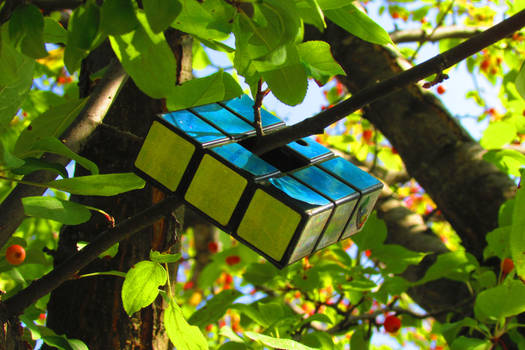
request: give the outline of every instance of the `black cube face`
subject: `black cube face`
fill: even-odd
[[[210,221],[259,253],[279,268],[283,267],[358,231],[371,211],[382,186],[380,182],[343,159],[335,156],[330,150],[309,138],[298,140],[259,157],[249,150],[255,134],[253,111],[253,102],[247,95],[236,99],[169,113],[160,116],[153,124],[135,162],[138,174],[178,195]],[[261,109],[262,123],[265,133],[284,127],[284,122]]]

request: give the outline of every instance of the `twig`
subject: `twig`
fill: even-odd
[[[115,227],[107,230],[100,234],[95,240],[73,255],[46,275],[39,279],[34,281],[27,287],[16,294],[4,302],[0,302],[0,324],[4,323],[12,317],[19,315],[30,305],[53,290],[66,281],[74,277],[76,273],[116,243],[121,241],[146,228],[165,216],[174,211],[181,205],[181,200],[177,197],[169,197],[164,200],[127,220]]]
[[[436,42],[445,39],[453,38],[460,39],[466,39],[478,34],[487,29],[486,27],[469,27],[454,25],[450,26],[436,27],[432,32],[427,34],[423,29],[411,29],[395,31],[390,33],[390,37],[394,43],[421,42]]]
[[[273,133],[259,138],[254,151],[259,155],[300,138],[314,134],[361,108],[406,86],[417,82],[433,74],[437,74],[490,45],[500,40],[525,26],[525,9],[496,25],[449,50],[396,75],[391,78],[361,90],[348,99],[318,114],[292,126],[281,129]]]
[[[260,109],[262,107],[262,103],[265,96],[268,94],[269,90],[267,89],[263,91],[262,90],[262,84],[263,82],[261,78],[258,83],[257,92],[255,99],[253,108],[254,110],[254,117],[256,133],[258,137],[260,137],[264,136],[264,131],[262,125]]]
[[[107,70],[103,78],[95,87],[87,102],[72,125],[62,134],[60,138],[72,151],[77,152],[83,148],[88,138],[102,121],[117,95],[120,89],[124,84],[127,79],[127,75],[118,61],[114,61]],[[25,217],[21,201],[23,197],[41,195],[46,189],[19,184],[9,195],[0,206],[0,247],[3,246]],[[37,171],[24,177],[23,180],[32,183],[43,183],[48,182],[54,179],[56,175],[47,171]],[[42,158],[51,163],[58,163],[64,166],[69,162],[69,159],[53,154],[45,154]]]

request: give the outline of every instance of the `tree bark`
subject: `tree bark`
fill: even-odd
[[[123,281],[121,277],[105,276],[95,276],[67,282],[52,292],[48,307],[47,325],[58,334],[65,334],[69,337],[83,340],[90,349],[170,349],[170,343],[163,325],[163,301],[160,296],[150,307],[141,310],[130,317],[124,312],[120,293]],[[126,132],[144,138],[154,117],[163,111],[162,101],[152,99],[145,95],[129,79],[104,121],[111,127],[99,127],[90,139],[81,155],[97,163],[101,173],[122,172],[132,171],[134,161],[141,145],[136,137],[126,137]],[[136,263],[147,258],[151,249],[166,252],[173,252],[180,249],[177,235],[178,228],[182,228],[183,209],[120,243],[118,253],[113,259],[108,257],[97,259],[78,274],[110,270],[126,271]],[[115,197],[77,197],[73,200],[102,209],[114,217],[117,222],[134,215],[164,198],[164,193],[148,184],[144,190],[134,191]],[[94,214],[93,218],[83,225],[66,227],[60,234],[59,247],[54,258],[57,265],[74,252],[79,241],[89,241],[109,223],[102,215]],[[191,43],[178,33],[169,36],[179,65],[178,77],[185,78],[191,70]],[[107,47],[96,50],[83,66],[86,71],[85,77],[105,63],[112,54]],[[170,266],[171,281],[176,282],[177,266]],[[82,176],[83,168],[76,171]]]

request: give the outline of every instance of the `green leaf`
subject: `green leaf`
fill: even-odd
[[[410,265],[415,265],[419,263],[423,258],[426,254],[409,250],[399,245],[387,244],[373,250],[374,257],[375,257],[385,264],[386,266],[385,270],[391,273],[398,274],[402,273]]]
[[[135,11],[134,5],[131,0],[105,0],[102,5],[101,9],[100,24],[101,30],[110,35],[122,35],[130,32],[139,25]]]
[[[266,284],[272,280],[276,276],[279,274],[279,270],[271,264],[267,263],[255,263],[248,265],[243,275],[243,280],[248,283],[255,285],[262,285]]]
[[[475,264],[476,260],[469,254],[463,251],[455,251],[438,255],[436,261],[426,272],[424,277],[416,282],[418,284],[422,284],[434,280],[445,277],[450,279],[462,281],[467,279],[470,272],[476,268]]]
[[[13,173],[19,175],[26,175],[38,170],[46,170],[54,172],[59,175],[65,178],[69,178],[66,168],[60,164],[56,163],[50,163],[40,159],[36,158],[27,158],[23,160],[25,161],[24,165],[18,168],[12,170]]]
[[[56,138],[52,137],[48,137],[40,140],[34,143],[31,151],[39,155],[43,153],[43,152],[47,152],[61,155],[76,161],[80,165],[91,172],[92,175],[97,175],[99,172],[97,165],[88,159],[79,155],[71,150],[65,145]]]
[[[483,155],[483,159],[495,165],[502,171],[511,175],[518,176],[520,175],[519,169],[525,166],[525,155],[515,150],[511,149],[504,149],[500,150],[489,150]]]
[[[493,288],[487,289],[478,294],[476,299],[474,308],[477,315],[480,315],[498,320],[519,314],[525,311],[525,285],[520,280],[510,279],[506,279],[504,283]]]
[[[333,10],[342,8],[352,4],[353,0],[317,0],[321,9],[324,10]]]
[[[334,320],[333,320],[325,314],[316,313],[301,322],[298,328],[301,327],[306,324],[310,324],[312,322],[319,322],[324,323],[329,325],[333,325],[334,324]]]
[[[306,66],[309,74],[315,79],[321,82],[321,83],[326,82],[334,75],[346,75],[344,71],[338,63],[334,59],[331,53],[329,44],[322,41],[308,41],[297,45],[298,52],[301,60]]]
[[[386,238],[387,231],[386,226],[383,220],[379,219],[375,210],[369,217],[368,221],[367,221],[362,230],[353,236],[352,235],[352,239],[362,251],[369,249],[373,251],[376,248],[380,247],[383,243]]]
[[[209,324],[217,322],[226,312],[232,303],[243,294],[233,288],[229,290],[224,290],[206,302],[206,305],[192,314],[188,321],[191,324],[200,327],[204,327]]]
[[[481,146],[487,149],[501,148],[502,146],[511,142],[515,138],[517,130],[515,126],[511,123],[503,121],[499,121],[490,124],[485,130],[482,137],[480,141]]]
[[[153,32],[158,33],[168,28],[169,26],[179,14],[182,8],[181,4],[175,0],[143,0],[143,5],[146,16],[149,24]]]
[[[361,349],[365,350],[369,348],[369,340],[366,335],[364,330],[361,326],[353,333],[351,338],[350,341],[350,347],[353,349]]]
[[[342,290],[363,291],[368,291],[373,289],[377,287],[376,283],[375,283],[362,275],[356,274],[352,276],[352,280],[341,284]]]
[[[208,343],[204,336],[198,327],[189,325],[185,319],[181,310],[174,300],[170,300],[168,308],[164,311],[164,325],[169,338],[177,350],[195,350],[208,349]]]
[[[22,198],[22,203],[24,207],[24,211],[26,215],[54,220],[67,225],[77,225],[85,222],[89,220],[91,216],[89,209],[82,205],[74,202],[62,200],[55,197],[45,196],[35,196],[33,197],[26,197]]]
[[[226,325],[222,327],[221,327],[218,334],[229,339],[233,342],[240,343],[244,343],[244,340],[232,330],[232,328]]]
[[[518,190],[515,197],[512,222],[509,241],[511,256],[515,265],[518,274],[521,278],[525,278],[525,216],[522,214],[525,213],[525,186],[522,185]],[[523,176],[521,180],[523,182]]]
[[[92,49],[93,44],[99,32],[100,14],[100,8],[92,2],[87,2],[85,5],[77,7],[72,14],[68,24],[68,34],[66,50],[70,46],[84,50],[88,50]]]
[[[14,153],[20,158],[25,158],[36,155],[31,153],[34,145],[41,140],[50,137],[60,137],[60,136],[74,120],[82,109],[86,101],[85,99],[83,100],[74,100],[55,107],[51,108],[31,122],[31,128],[25,129],[21,134],[15,145]]]
[[[16,47],[20,47],[22,53],[33,58],[42,58],[48,55],[47,51],[46,51],[43,38],[44,28],[44,18],[38,7],[32,4],[25,4],[20,6],[16,7],[11,16],[9,22],[9,32],[11,40]]]
[[[10,42],[7,32],[8,25],[4,25],[0,30],[0,129],[7,125],[12,119],[19,109],[26,97],[31,87],[33,80],[34,60],[18,52]]]
[[[67,336],[61,335],[62,336],[56,335],[48,335],[41,338],[44,343],[50,346],[55,347],[62,350],[89,350],[86,344],[80,340],[76,339],[69,339],[65,337]]]
[[[180,253],[173,254],[163,253],[156,251],[152,250],[151,252],[150,250],[150,260],[154,262],[161,263],[174,263],[178,261],[179,261],[182,256]]]
[[[122,288],[121,295],[124,308],[127,314],[131,316],[132,314],[149,305],[155,300],[159,293],[159,287],[165,284],[167,280],[167,272],[160,264],[149,261],[141,261],[133,266],[127,273]]]
[[[48,43],[52,43],[59,44],[57,43],[67,44],[68,34],[67,30],[63,28],[61,24],[55,20],[49,17],[44,17],[44,29],[43,36],[44,42]]]
[[[155,34],[150,28],[147,22],[144,14],[138,12],[137,17],[140,22],[135,31],[130,33],[118,36],[110,36],[111,45],[115,53],[126,71],[131,77],[137,86],[145,93],[154,98],[165,98],[170,94],[175,85],[176,73],[176,62],[173,54],[162,33]]]
[[[487,245],[483,252],[484,259],[494,256],[498,257],[502,260],[505,258],[510,256],[509,243],[509,239],[511,231],[511,226],[499,227],[490,232],[486,235]]]
[[[451,345],[451,350],[488,350],[493,348],[492,344],[490,340],[470,338],[463,336],[459,336]]]
[[[304,22],[310,24],[314,25],[319,31],[323,31],[326,27],[323,13],[321,9],[316,0],[299,0],[296,2],[297,12]]]
[[[304,66],[301,64],[294,64],[292,65],[261,73],[262,77],[267,83],[272,92],[275,96],[277,98],[284,103],[293,106],[301,103],[306,95],[308,85],[306,72]]]
[[[81,176],[67,179],[55,180],[47,183],[47,186],[66,192],[73,194],[91,196],[111,196],[137,189],[141,189],[145,186],[145,181],[133,173],[114,173],[112,174],[93,175],[87,176]]]
[[[291,339],[285,339],[272,337],[262,334],[246,331],[245,335],[249,338],[265,345],[276,349],[299,350],[314,350],[314,348],[309,347]]]
[[[325,16],[338,25],[350,33],[366,41],[376,44],[382,45],[393,44],[388,33],[379,25],[375,22],[367,15],[352,4],[350,4],[342,8],[326,10],[324,10]]]
[[[220,70],[219,72],[203,78],[194,79],[175,87],[166,101],[167,108],[171,111],[183,109],[195,106],[198,106],[215,102],[227,100],[241,95],[243,91],[231,75]]]
[[[516,77],[515,81],[516,89],[523,99],[525,99],[525,62],[524,62],[521,67],[519,72]]]
[[[183,32],[197,36],[199,39],[212,40],[217,40],[221,41],[227,39],[231,31],[231,25],[229,22],[234,18],[235,8],[224,2],[212,2],[215,8],[214,14],[210,13],[204,6],[208,1],[202,3],[192,0],[179,0],[182,5],[181,11],[171,25],[173,27]]]

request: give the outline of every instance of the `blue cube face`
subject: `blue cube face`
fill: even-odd
[[[222,131],[233,138],[236,139],[249,135],[255,134],[255,128],[239,117],[217,103],[189,109],[203,119],[207,121],[217,129]]]
[[[249,123],[253,125],[255,121],[254,120],[254,110],[253,108],[254,102],[251,98],[246,95],[240,97],[219,103],[224,106],[224,107],[245,120]],[[260,112],[261,118],[261,122],[262,126],[265,131],[277,129],[285,126],[284,122],[261,107]]]
[[[213,148],[210,151],[218,155],[231,164],[247,172],[252,175],[254,179],[259,180],[280,174],[278,169],[260,158],[242,146],[236,143],[228,144]]]
[[[290,143],[285,146],[297,157],[308,163],[312,163],[317,162],[323,159],[333,156],[333,153],[327,148],[317,142],[311,137],[307,137]]]
[[[180,110],[182,111],[173,112],[162,115],[160,118],[193,139],[204,147],[228,142],[230,138],[215,128],[211,125],[187,110]]]

